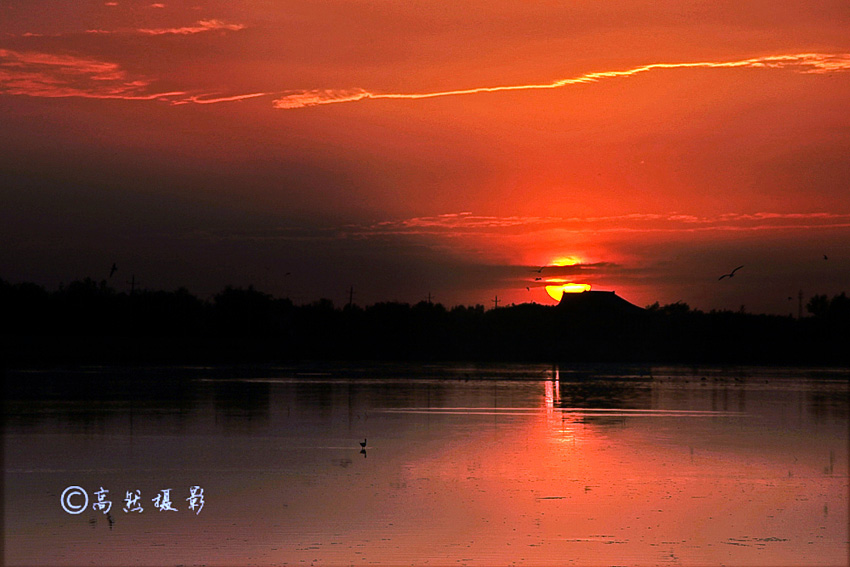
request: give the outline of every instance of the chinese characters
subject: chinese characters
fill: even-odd
[[[89,501],[89,494],[80,486],[69,486],[63,491],[60,501],[63,510],[70,514],[79,514],[87,509]],[[177,504],[172,498],[172,488],[166,488],[160,490],[150,501],[155,509],[161,512],[179,512]],[[124,505],[122,509],[124,513],[143,513],[146,500],[139,489],[126,491],[123,500]],[[189,486],[188,492],[189,496],[183,500],[189,503],[184,508],[198,516],[204,506],[204,489],[198,485]],[[102,486],[92,494],[97,498],[92,504],[91,509],[107,515],[111,518],[110,512],[114,503],[110,499],[110,491]]]

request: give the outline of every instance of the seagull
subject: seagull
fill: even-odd
[[[718,278],[718,280],[721,280],[726,277],[734,277],[735,272],[745,266],[741,265],[732,270],[730,273],[726,274],[723,275]]]
[[[541,273],[542,271],[546,266],[543,266],[538,269],[533,271],[535,271],[538,273]]]
[[[360,442],[360,446],[365,449],[365,448],[367,444],[367,440],[365,437],[363,442]]]
[[[117,270],[117,265],[114,263],[113,263],[110,270],[109,278],[111,278]]]

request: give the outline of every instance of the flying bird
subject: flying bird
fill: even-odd
[[[718,278],[718,280],[721,280],[726,277],[734,277],[735,272],[745,266],[741,265],[732,270],[730,273],[726,274],[723,275]]]
[[[535,271],[538,273],[541,273],[542,271],[546,266],[543,266],[538,269],[533,271]]]
[[[823,258],[824,260],[828,260],[828,256],[825,254],[824,253]]]
[[[117,265],[114,263],[113,263],[110,270],[109,278],[111,278],[117,270]]]
[[[365,449],[365,448],[367,444],[367,440],[365,437],[363,442],[360,442],[360,446]]]

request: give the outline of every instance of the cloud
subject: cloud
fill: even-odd
[[[123,73],[117,64],[90,59],[67,55],[58,55],[46,53],[22,52],[0,49],[0,63],[6,68],[14,69],[29,68],[56,69],[70,75],[88,75],[100,80],[110,80],[122,77]]]
[[[372,98],[375,96],[362,89],[353,89],[351,90],[318,90],[300,91],[296,93],[286,94],[282,97],[274,101],[274,107],[280,109],[290,109],[327,104],[358,101],[367,98]]]
[[[206,32],[219,31],[239,31],[246,28],[245,24],[230,23],[216,19],[210,19],[206,20],[199,20],[194,25],[178,27],[164,28],[149,28],[127,29],[114,30],[92,29],[86,30],[87,34],[105,35],[132,34],[137,34],[153,36],[168,35],[192,35]]]
[[[724,68],[785,69],[801,73],[826,73],[850,70],[850,54],[833,54],[803,53],[766,56],[733,61],[668,63],[653,63],[625,70],[594,72],[572,78],[561,79],[547,83],[511,85],[431,92],[427,93],[385,93],[371,92],[365,89],[336,90],[332,89],[291,92],[274,101],[274,107],[280,109],[290,109],[371,99],[399,99],[414,100],[443,97],[512,91],[544,90],[557,89],[572,85],[589,83],[608,78],[626,77],[651,71],[673,69]]]
[[[253,93],[228,96],[215,96],[214,94],[210,94],[201,96],[197,95],[188,96],[180,100],[172,101],[172,104],[177,105],[194,103],[195,104],[211,104],[227,102],[232,102],[255,98],[271,95],[268,93],[259,92],[257,93]]]
[[[845,227],[850,220],[850,214],[821,212],[801,213],[777,213],[769,212],[747,213],[726,213],[710,216],[700,216],[673,212],[664,214],[654,213],[634,213],[610,216],[566,217],[517,216],[482,216],[464,212],[380,222],[357,228],[358,234],[414,234],[470,234],[485,231],[525,228],[524,233],[550,229],[585,231],[663,231],[668,232],[683,231],[687,232],[709,230],[758,230],[792,228],[826,228]]]
[[[212,31],[238,31],[246,28],[244,24],[232,24],[216,19],[200,20],[195,25],[172,28],[158,28],[152,29],[144,28],[136,30],[139,33],[147,35],[188,35]]]
[[[231,102],[266,96],[267,93],[253,93],[222,96],[215,94],[190,93],[182,90],[161,91],[154,88],[153,82],[143,77],[131,75],[117,63],[73,55],[14,51],[0,48],[0,94],[48,98],[63,98],[70,97],[143,101],[155,100],[175,104],[207,104]]]
[[[118,64],[94,59],[75,56],[33,52],[22,52],[0,49],[0,93],[6,94],[53,98],[60,97],[116,98],[149,99],[166,98],[182,94],[174,92],[162,93],[144,93],[145,88],[150,85],[147,81],[137,78],[131,78]]]
[[[285,227],[206,233],[207,237],[220,240],[285,241],[321,240],[364,240],[391,237],[419,237],[452,238],[489,236],[531,235],[549,232],[596,233],[646,233],[650,232],[687,233],[710,231],[743,231],[835,229],[850,227],[850,213],[813,212],[809,213],[724,213],[712,216],[683,215],[678,213],[656,214],[639,213],[602,217],[485,216],[462,212],[403,219],[381,221],[369,224],[353,224],[317,227]],[[589,264],[574,264],[557,268],[568,271],[577,266],[587,268]]]
[[[461,212],[433,216],[417,217],[395,221],[383,221],[364,228],[368,230],[373,230],[386,233],[395,231],[402,232],[414,230],[441,232],[460,229],[470,231],[474,230],[512,227],[534,225],[557,222],[557,217],[513,216],[503,217],[474,215],[468,212]]]
[[[850,227],[850,213],[830,213],[822,212],[800,213],[782,213],[760,212],[758,213],[726,213],[710,216],[685,215],[676,213],[664,215],[629,215],[614,217],[597,217],[564,219],[557,229],[566,232],[581,233],[591,231],[598,233],[687,233],[710,232],[750,232],[792,230],[810,230],[843,229]]]

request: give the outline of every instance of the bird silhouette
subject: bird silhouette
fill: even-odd
[[[365,449],[365,448],[367,444],[367,440],[365,437],[363,442],[360,442],[360,446]]]
[[[533,271],[535,271],[538,273],[541,273],[542,271],[546,266],[543,266],[538,269]]]
[[[726,277],[734,277],[735,272],[745,266],[741,265],[732,270],[730,273],[726,274],[723,275],[718,278],[718,280],[721,280]]]
[[[828,260],[828,256],[825,254],[824,253],[823,258],[824,260]]]
[[[110,278],[112,277],[117,270],[117,265],[114,263],[113,263],[110,270],[109,277]]]

